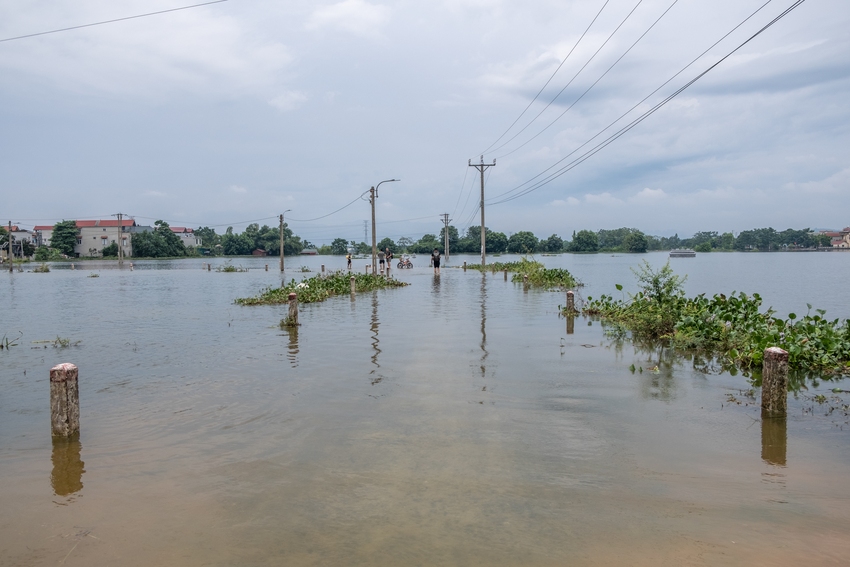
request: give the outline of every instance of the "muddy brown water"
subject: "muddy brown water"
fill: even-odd
[[[412,286],[301,306],[301,329],[288,333],[276,328],[287,307],[238,307],[231,301],[279,281],[273,261],[244,259],[248,273],[203,272],[200,260],[137,263],[134,272],[98,262],[56,267],[50,274],[5,274],[0,333],[19,342],[0,357],[0,565],[754,565],[845,565],[850,557],[850,419],[839,408],[850,396],[829,391],[848,383],[822,382],[789,399],[789,418],[781,422],[763,421],[744,377],[698,370],[694,363],[609,343],[598,324],[578,318],[571,335],[557,313],[562,295],[528,290],[495,276],[448,268],[436,279],[427,267],[393,271]],[[80,366],[81,437],[56,444],[50,440],[48,370],[61,361]],[[625,279],[636,258],[567,257],[545,260],[569,264],[590,295]],[[785,299],[777,308],[797,311],[808,296],[779,289],[761,294]],[[688,286],[714,286],[715,270],[692,265]],[[300,261],[314,269],[342,267],[344,260],[323,258]],[[726,272],[733,285],[755,278],[741,267]],[[58,336],[81,342],[65,349],[41,342]],[[836,258],[796,260],[832,266]]]

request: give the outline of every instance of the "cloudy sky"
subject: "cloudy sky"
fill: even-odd
[[[145,225],[162,218],[174,225],[242,229],[250,221],[273,225],[283,210],[295,232],[317,244],[339,237],[362,240],[370,205],[357,197],[383,179],[401,179],[381,186],[377,200],[378,238],[438,233],[442,212],[461,230],[478,222],[479,177],[467,161],[497,163],[486,173],[486,226],[507,233],[530,229],[540,237],[586,229],[636,227],[650,234],[687,236],[699,230],[739,231],[768,225],[778,229],[850,226],[850,31],[850,4],[845,0],[808,0],[739,50],[738,46],[794,4],[794,0],[342,0],[230,0],[212,5],[0,43],[0,220],[29,226],[73,218],[104,218],[121,211]],[[192,0],[18,0],[0,3],[0,40],[190,5]],[[729,57],[654,113],[644,114],[730,53]]]

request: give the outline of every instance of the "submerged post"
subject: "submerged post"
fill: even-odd
[[[50,369],[50,400],[52,435],[58,437],[68,437],[80,431],[80,423],[78,379],[78,369],[76,365],[69,363],[62,363]]]
[[[321,265],[321,273],[324,274],[325,272],[325,265],[323,265],[325,264]]]
[[[764,350],[764,357],[762,379],[762,416],[778,417],[786,415],[787,411],[788,351],[775,347],[770,347]]]
[[[575,307],[574,297],[574,293],[571,289],[566,292],[566,310],[568,314],[572,314],[576,312]]]
[[[210,271],[211,271],[211,264],[209,263],[207,263],[207,270]]]
[[[504,269],[504,281],[507,281],[508,279],[508,270],[506,269]]]
[[[265,271],[267,272],[269,268],[268,264],[265,264]]]
[[[467,263],[465,260],[463,263],[463,267],[464,273],[467,269]]]
[[[288,294],[289,306],[288,318],[291,325],[295,326],[299,325],[298,309],[297,294],[293,292]]]
[[[350,278],[350,286],[351,294],[355,294],[356,292],[356,281],[355,276],[352,275]]]

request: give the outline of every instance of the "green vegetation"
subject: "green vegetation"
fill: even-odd
[[[50,239],[51,247],[57,250],[62,254],[69,257],[74,257],[74,250],[77,240],[78,229],[75,220],[64,220],[54,225],[52,235]]]
[[[234,266],[228,261],[227,263],[221,266],[216,267],[216,271],[218,272],[231,273],[235,273],[248,272],[247,268],[238,267]]]
[[[606,294],[595,300],[589,297],[583,313],[599,317],[613,326],[613,334],[623,336],[629,330],[634,341],[644,344],[661,341],[679,349],[695,350],[718,358],[725,367],[737,367],[747,371],[760,369],[765,348],[776,346],[789,352],[789,369],[815,375],[850,374],[850,321],[826,320],[824,310],[815,310],[815,316],[810,311],[800,320],[792,312],[787,320],[775,317],[772,309],[760,311],[762,300],[758,294],[733,293],[729,296],[718,294],[709,299],[703,294],[687,299],[681,286],[685,280],[674,274],[668,264],[655,272],[646,261],[638,270],[633,270],[640,285],[640,291],[627,299],[616,299]]]
[[[289,284],[278,288],[267,288],[254,297],[236,299],[235,303],[242,305],[271,305],[288,303],[288,294],[297,293],[299,303],[309,303],[320,302],[337,295],[345,295],[350,293],[350,277],[355,277],[355,288],[357,292],[407,286],[408,284],[394,279],[364,274],[351,274],[344,272],[335,272],[325,276],[319,275],[297,282],[293,279]]]
[[[23,333],[19,331],[20,334],[19,337],[13,339],[9,339],[5,333],[1,339],[0,337],[0,350],[6,349],[7,350],[13,346],[17,346],[20,339],[23,335]]]
[[[35,260],[40,262],[53,261],[58,261],[63,259],[62,255],[60,251],[54,248],[49,248],[43,245],[38,247],[35,251]]]
[[[50,268],[49,267],[46,263],[42,263],[42,264],[36,267],[32,270],[35,273],[46,273],[50,272]]]
[[[568,289],[582,286],[567,269],[546,269],[542,263],[522,257],[521,261],[513,262],[496,262],[485,266],[484,271],[498,272],[506,270],[514,274],[511,278],[513,282],[524,283],[524,276],[528,275],[528,284],[533,287],[539,287],[547,289]],[[467,265],[467,269],[482,270],[482,266],[478,264]]]
[[[146,232],[137,232],[132,235],[133,257],[161,258],[176,257],[184,257],[190,254],[180,238],[170,228],[168,223],[162,220],[158,220],[154,223],[156,228],[152,231]]]

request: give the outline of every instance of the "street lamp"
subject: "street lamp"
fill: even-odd
[[[284,216],[285,212],[290,212],[292,209],[288,209],[280,214],[280,226],[279,230],[280,234],[280,271],[284,273]]]
[[[401,181],[398,179],[390,179],[379,182],[375,187],[370,188],[370,198],[372,218],[372,275],[376,274],[377,264],[377,248],[376,237],[375,214],[375,201],[378,196],[378,189],[380,185],[386,182],[392,182]]]

